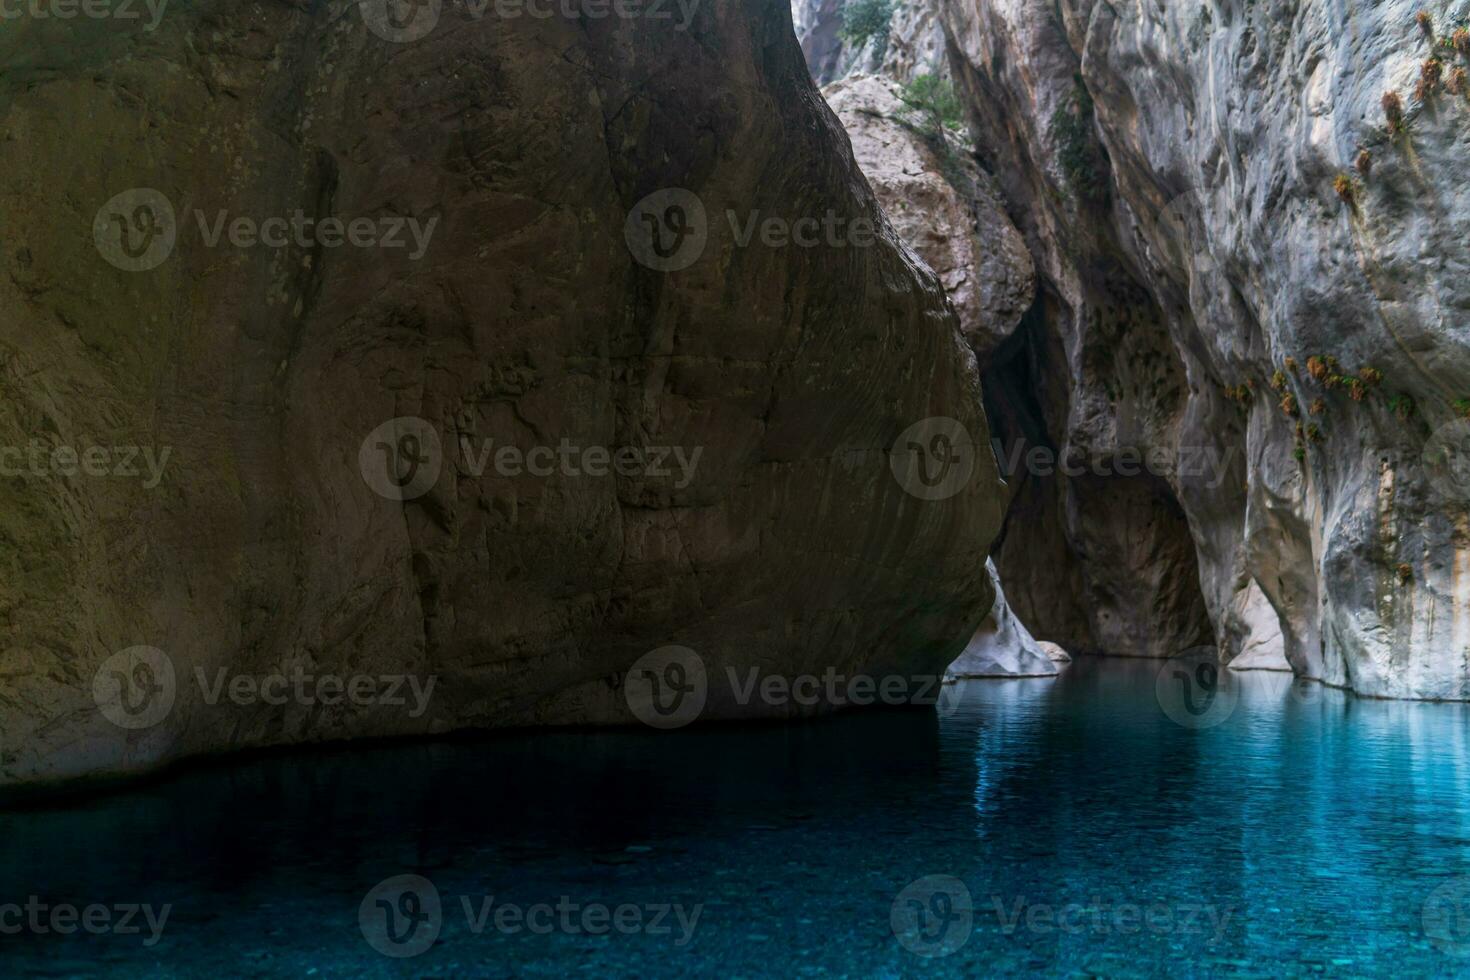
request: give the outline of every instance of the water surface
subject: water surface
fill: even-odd
[[[0,974],[11,976],[594,977],[673,976],[1328,975],[1369,976],[1470,975],[1470,844],[1466,706],[1369,701],[1269,673],[1227,677],[1236,706],[1219,724],[1172,720],[1156,696],[1157,662],[1080,660],[1058,679],[966,682],[953,715],[919,711],[858,713],[803,725],[699,728],[676,732],[557,732],[351,750],[309,750],[196,769],[75,804],[0,811],[0,902],[171,906],[159,940],[140,934],[0,934]],[[380,881],[409,873],[430,881],[442,902],[437,942],[415,957],[383,957],[364,936],[360,908]],[[625,907],[622,927],[588,935],[579,916],[589,907]],[[506,904],[522,912],[546,905],[537,934],[513,917],[497,930],[494,912]],[[398,893],[385,900],[394,915],[425,912]]]

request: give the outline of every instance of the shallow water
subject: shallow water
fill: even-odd
[[[956,711],[863,713],[801,725],[607,733],[564,732],[270,756],[194,770],[67,807],[13,809],[0,815],[0,902],[91,905],[171,907],[156,943],[140,912],[140,933],[0,934],[0,974],[11,976],[718,976],[1281,975],[1409,976],[1470,974],[1470,762],[1466,706],[1367,701],[1274,674],[1224,675],[1218,706],[1194,715],[1170,700],[1179,677],[1166,677],[1162,711],[1156,661],[1080,662],[1058,679],[964,682]],[[381,880],[410,873],[428,879],[441,901],[439,916],[395,886],[368,895]],[[402,953],[424,940],[432,920],[438,941],[416,957],[384,957],[368,940]]]

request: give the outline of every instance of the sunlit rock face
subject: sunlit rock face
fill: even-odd
[[[949,417],[982,449],[988,438],[976,363],[937,280],[889,228],[806,70],[784,5],[752,2],[700,4],[692,23],[477,18],[462,4],[445,4],[438,22],[364,21],[372,3],[257,4],[207,0],[171,7],[155,29],[99,21],[18,20],[0,40],[6,240],[0,289],[0,445],[139,447],[168,456],[158,479],[90,476],[50,463],[4,479],[0,524],[0,647],[7,682],[0,710],[0,766],[10,782],[141,770],[181,756],[267,744],[537,723],[632,722],[623,675],[648,650],[675,644],[695,653],[711,681],[701,719],[808,714],[831,706],[735,697],[725,672],[939,675],[992,605],[985,560],[1000,521],[1003,494],[989,452],[972,452],[970,477],[940,496],[908,484],[902,433],[928,417]],[[408,676],[434,687],[423,703],[316,701],[232,698],[233,678]],[[295,216],[396,223],[406,248],[285,237],[279,246],[239,241],[232,222]],[[163,651],[174,674],[169,708],[148,725],[119,727],[100,712],[94,684],[149,706],[165,667],[139,646]],[[813,247],[743,230],[769,218],[838,228]],[[691,193],[642,205],[666,187]]]
[[[977,168],[968,150],[953,133],[945,134],[924,112],[904,103],[898,84],[886,76],[854,75],[828,86],[821,92],[847,131],[856,160],[894,228],[938,276],[960,319],[961,329],[983,366],[988,364],[997,348],[1011,337],[1035,298],[1035,270],[1027,244],[1005,213],[993,177]]]
[[[813,78],[823,86],[852,74],[878,74],[901,83],[908,83],[923,75],[946,76],[949,69],[946,45],[937,7],[934,3],[893,3],[887,34],[856,44],[844,38],[842,31],[847,0],[792,0],[791,5],[798,39]]]
[[[1007,604],[993,562],[987,565],[996,594],[995,605],[965,649],[949,668],[948,676],[955,679],[973,678],[1024,677],[1054,676],[1058,673],[1057,662],[1065,662],[1066,654],[1053,644],[1042,645],[1033,638],[1024,624],[1020,622]]]
[[[980,153],[1036,257],[1042,293],[1011,361],[992,366],[987,389],[998,434],[1029,433],[1081,458],[1085,475],[1027,479],[1017,498],[1036,518],[1028,535],[1011,520],[997,562],[1012,605],[1037,635],[1107,648],[1117,639],[1154,635],[1156,653],[1187,646],[1188,632],[1215,637],[1222,659],[1274,664],[1373,696],[1470,698],[1470,535],[1464,413],[1470,406],[1470,276],[1470,108],[1463,70],[1470,66],[1446,4],[1217,3],[1189,4],[936,0]],[[1385,94],[1398,93],[1401,123],[1385,114]],[[1137,476],[1119,476],[1125,452],[1133,458]],[[1193,574],[1198,596],[1179,582]]]

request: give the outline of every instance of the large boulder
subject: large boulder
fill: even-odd
[[[0,475],[0,651],[7,683],[0,709],[0,779],[28,781],[141,770],[189,755],[271,744],[513,725],[632,722],[627,671],[653,648],[684,647],[710,679],[702,718],[785,717],[834,707],[740,697],[725,680],[735,672],[938,675],[965,645],[993,598],[985,566],[1001,503],[975,365],[938,282],[889,228],[805,69],[786,6],[752,1],[699,5],[692,22],[515,18],[490,23],[459,4],[423,5],[409,21],[387,18],[382,4],[203,1],[171,7],[155,28],[113,21],[20,19],[0,37],[5,276],[0,276],[0,446],[37,449]],[[277,677],[371,679],[373,698],[251,696],[251,684]],[[377,696],[384,678],[407,677],[431,693],[406,705]]]

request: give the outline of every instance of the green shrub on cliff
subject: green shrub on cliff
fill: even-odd
[[[1071,97],[1057,107],[1050,120],[1050,135],[1058,156],[1059,163],[1073,193],[1081,202],[1102,203],[1108,199],[1108,183],[1105,157],[1094,133],[1094,103],[1078,75]]]
[[[843,10],[843,23],[838,33],[842,39],[855,47],[863,47],[870,39],[877,38],[881,46],[886,46],[895,5],[892,0],[852,0]]]
[[[902,86],[898,97],[910,108],[924,117],[929,135],[942,135],[944,129],[959,129],[963,123],[963,108],[950,80],[927,74],[918,76],[911,82]]]

